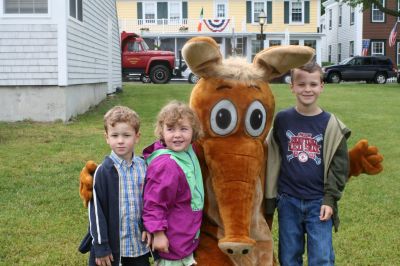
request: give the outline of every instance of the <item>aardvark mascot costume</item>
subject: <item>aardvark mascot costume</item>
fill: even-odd
[[[199,116],[204,132],[204,137],[195,144],[196,149],[202,168],[206,198],[199,247],[194,254],[199,266],[221,266],[228,265],[251,266],[274,265],[273,244],[271,232],[272,216],[265,217],[263,210],[265,183],[265,170],[267,159],[267,148],[264,142],[273,120],[275,105],[274,97],[268,83],[272,79],[306,63],[314,56],[314,49],[303,46],[279,46],[268,48],[258,53],[250,65],[244,58],[232,58],[223,60],[218,44],[210,37],[195,37],[186,43],[182,51],[184,59],[193,72],[201,78],[193,89],[190,98],[190,105]],[[368,146],[367,140],[361,140],[349,153],[351,165],[349,176],[357,175],[361,173],[376,174],[383,170],[381,164],[383,158],[378,152],[376,147]],[[93,162],[88,162],[81,173],[80,195],[86,203],[91,198],[92,174],[96,166]]]

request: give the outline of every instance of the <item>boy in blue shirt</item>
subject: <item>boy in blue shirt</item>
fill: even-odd
[[[323,110],[318,106],[317,101],[324,88],[322,68],[313,61],[303,66],[292,70],[292,78],[291,91],[296,97],[296,106],[279,112],[275,118],[273,128],[267,138],[268,152],[267,181],[266,189],[267,207],[267,215],[273,213],[276,203],[278,211],[279,235],[279,261],[282,266],[291,265],[302,265],[305,246],[305,235],[307,237],[308,266],[334,265],[335,260],[332,242],[332,225],[337,230],[339,224],[337,202],[341,198],[341,194],[344,189],[348,174],[349,164],[346,140],[350,135],[350,130],[338,119],[334,115]]]
[[[141,221],[143,206],[143,191],[146,169],[145,161],[141,158],[134,155],[134,148],[140,138],[140,123],[138,115],[128,107],[116,106],[107,112],[104,117],[105,138],[112,151],[97,168],[93,180],[93,196],[89,204],[90,235],[93,239],[89,261],[89,265],[98,265],[103,266],[120,265],[149,266],[149,254],[150,234],[142,230]]]

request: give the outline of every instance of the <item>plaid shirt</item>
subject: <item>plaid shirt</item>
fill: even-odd
[[[139,224],[141,221],[143,206],[143,191],[146,169],[146,165],[143,159],[134,155],[129,165],[125,160],[119,158],[113,151],[110,156],[114,163],[119,175],[119,187],[120,223],[120,253],[121,257],[137,257],[148,253],[149,251],[145,243],[141,241],[142,232],[140,231]]]

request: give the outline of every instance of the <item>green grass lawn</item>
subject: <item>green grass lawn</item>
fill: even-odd
[[[77,248],[87,229],[87,215],[78,195],[79,173],[85,162],[90,159],[100,162],[110,151],[104,140],[102,118],[105,112],[114,105],[126,105],[136,110],[142,118],[142,139],[135,152],[140,153],[144,146],[149,144],[154,140],[153,129],[157,112],[168,100],[176,99],[188,102],[192,85],[182,84],[155,85],[132,83],[124,86],[124,92],[110,97],[85,114],[77,117],[68,123],[33,123],[28,121],[15,123],[0,123],[0,265],[86,265],[87,256],[78,253]],[[384,172],[376,176],[363,175],[352,179],[348,184],[340,204],[341,224],[339,232],[334,235],[334,243],[337,265],[398,265],[400,261],[400,207],[400,163],[396,162],[400,154],[400,103],[400,84],[379,85],[365,84],[347,84],[335,85],[327,84],[320,100],[321,106],[328,111],[335,113],[353,131],[349,146],[362,138],[368,138],[371,144],[377,145],[385,157]],[[277,103],[277,110],[291,106],[295,101],[287,85],[272,84]],[[277,223],[275,223],[274,239],[277,235]]]

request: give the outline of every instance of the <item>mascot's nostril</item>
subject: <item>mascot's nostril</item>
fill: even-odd
[[[242,254],[245,254],[243,255],[248,254],[249,250],[248,249],[244,249],[242,252]]]
[[[231,249],[227,249],[227,251],[229,254],[233,254],[233,250]]]

